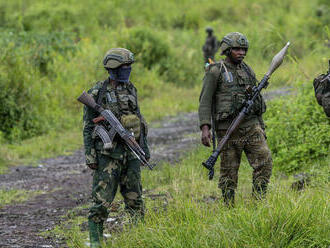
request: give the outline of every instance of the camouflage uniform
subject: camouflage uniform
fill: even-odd
[[[209,63],[209,58],[213,60],[211,61],[214,61],[214,57],[218,49],[218,42],[216,36],[213,35],[213,29],[207,26],[206,31],[209,34],[207,35],[205,43],[202,48],[204,56],[204,61],[205,63]]]
[[[315,92],[315,96],[319,105],[320,105],[323,107],[324,111],[329,118],[330,116],[330,81],[329,77],[330,69],[330,60],[329,62],[329,70],[327,75],[323,74],[319,75],[316,79],[315,77],[313,84]]]
[[[115,196],[118,186],[124,199],[126,210],[134,217],[143,217],[144,213],[144,206],[142,198],[142,190],[140,168],[140,163],[117,135],[115,136],[112,148],[105,148],[100,138],[94,134],[95,123],[92,120],[100,115],[91,108],[85,106],[83,119],[84,121],[84,127],[83,131],[86,161],[87,165],[97,164],[97,168],[94,172],[93,179],[92,197],[94,204],[91,208],[89,218],[91,241],[91,247],[99,247],[99,239],[102,239],[103,227],[103,222],[107,219],[109,212],[108,210]],[[103,96],[99,101],[103,108],[111,110],[117,118],[127,130],[132,130],[138,141],[141,136],[143,137],[142,147],[146,153],[146,158],[150,157],[146,140],[147,130],[147,125],[144,119],[139,113],[136,87],[130,82],[113,82],[111,83],[107,80],[103,82],[98,82],[88,92],[94,99],[97,103],[103,84],[107,83]],[[144,134],[143,136],[139,133],[141,130]]]
[[[246,117],[237,130],[235,130],[221,153],[221,164],[219,186],[222,190],[224,198],[226,203],[234,201],[234,194],[237,187],[238,175],[242,152],[244,151],[253,170],[253,189],[260,197],[265,192],[272,172],[272,162],[271,153],[266,142],[266,137],[263,124],[262,115],[266,110],[266,104],[261,96],[254,106],[250,114]],[[221,61],[218,63],[212,64],[207,67],[203,82],[203,86],[200,98],[199,113],[200,127],[206,125],[211,126],[211,114],[212,104],[214,110],[213,117],[215,120],[215,125],[218,141],[224,136],[231,123],[242,107],[242,105],[246,98],[245,90],[247,86],[252,87],[256,85],[257,80],[253,71],[246,63],[234,64],[227,61]],[[223,55],[229,47],[243,47],[247,49],[247,39],[245,45],[239,42],[227,47],[222,48]],[[246,38],[242,35],[238,33],[231,33],[224,38],[237,39]]]

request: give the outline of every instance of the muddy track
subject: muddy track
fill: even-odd
[[[11,168],[8,174],[0,175],[0,189],[22,189],[32,191],[40,191],[44,192],[24,202],[12,205],[8,205],[0,208],[0,247],[65,247],[65,240],[41,235],[42,232],[52,229],[65,221],[65,216],[68,211],[82,205],[90,202],[91,182],[91,172],[84,164],[84,155],[82,149],[69,156],[62,156],[41,161],[37,167],[27,166],[19,166]],[[148,138],[152,153],[152,158],[155,162],[168,161],[174,163],[180,160],[180,159],[185,152],[191,150],[199,144],[199,137],[198,118],[197,113],[186,113],[175,117],[168,117],[161,121],[153,123],[150,129]],[[268,99],[289,93],[289,89],[281,89],[265,94]],[[79,214],[87,216],[87,209],[85,209]],[[153,195],[149,195],[152,200]]]
[[[0,176],[0,188],[9,190],[12,189],[21,189],[35,191],[42,191],[42,193],[25,202],[0,208],[0,247],[65,247],[65,242],[40,235],[40,233],[49,230],[64,221],[63,217],[69,210],[90,202],[91,182],[91,170],[87,169],[84,163],[84,155],[82,149],[69,156],[62,156],[41,161],[37,167],[27,166],[19,166],[11,168],[10,172]],[[198,144],[199,135],[198,131],[197,113],[189,113],[176,117],[172,117],[166,118],[160,122],[155,122],[150,129],[148,138],[150,145],[154,162],[168,161],[173,162],[179,161],[180,157],[186,151],[190,150]]]

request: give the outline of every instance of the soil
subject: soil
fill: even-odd
[[[80,206],[90,203],[92,171],[85,166],[84,161],[84,157],[83,148],[68,156],[62,156],[40,161],[38,166],[17,166],[10,169],[9,173],[0,175],[0,189],[22,189],[30,191],[41,191],[42,193],[22,203],[18,203],[0,208],[0,247],[65,247],[65,241],[51,236],[41,235],[41,233],[51,229],[65,221],[67,212]],[[199,130],[198,126],[197,113],[187,113],[174,117],[168,117],[161,121],[153,123],[149,131],[148,140],[151,150],[152,163],[159,164],[164,161],[168,161],[172,163],[178,162],[185,151],[189,151],[199,144]],[[116,227],[119,216],[108,218],[107,226],[111,229]],[[153,199],[164,196],[149,193],[145,191],[145,196],[149,197]],[[88,208],[81,210],[74,210],[81,212],[74,215],[82,215],[87,217],[88,213]]]
[[[42,235],[42,233],[53,228],[66,220],[68,211],[73,210],[76,215],[88,216],[88,208],[76,208],[90,203],[92,171],[85,166],[84,161],[84,154],[82,148],[69,156],[62,156],[49,159],[41,160],[38,166],[27,166],[27,165],[12,167],[7,174],[0,175],[0,189],[12,190],[13,189],[22,189],[30,191],[41,191],[42,193],[35,196],[24,202],[3,206],[0,210],[0,247],[66,247],[65,241],[58,237]],[[178,162],[186,152],[196,147],[199,143],[200,138],[197,113],[187,113],[172,117],[165,118],[161,121],[153,123],[149,131],[148,141],[150,145],[152,161],[159,164],[163,161],[168,161],[172,163]],[[120,216],[113,216],[108,219],[107,225],[107,230],[116,229]],[[286,88],[266,94],[266,98],[270,99],[275,96],[288,94],[290,90]],[[166,196],[152,194],[152,192],[145,192],[145,196],[151,199],[162,197],[166,204]],[[86,231],[86,226],[82,225],[81,229]],[[205,199],[211,201],[215,199]]]

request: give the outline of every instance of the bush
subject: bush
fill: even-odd
[[[137,63],[140,63],[148,69],[156,68],[164,81],[167,82],[173,83],[182,87],[191,86],[195,84],[196,80],[202,71],[195,49],[187,46],[181,49],[173,43],[170,47],[170,41],[161,33],[157,33],[145,27],[139,27],[128,29],[128,33],[126,37],[121,38],[120,43],[135,53]],[[177,42],[185,42],[185,37],[181,36]],[[188,42],[192,42],[190,36]],[[196,70],[196,65],[198,66]]]
[[[169,45],[165,38],[160,34],[149,29],[145,27],[136,27],[138,28],[133,28],[129,30],[128,37],[123,37],[120,41],[123,45],[125,47],[132,51],[135,55],[136,61],[143,64],[146,68],[150,69],[157,65],[162,66],[160,62],[168,57],[170,49]]]
[[[269,144],[273,153],[274,161],[274,165],[281,170],[287,172],[292,172],[301,169],[306,165],[309,165],[313,160],[324,157],[329,156],[330,140],[330,121],[325,115],[322,108],[317,104],[311,82],[302,85],[300,85],[297,94],[287,97],[291,99],[284,98],[272,101],[269,105],[265,118],[267,126],[267,134]]]
[[[1,124],[0,129],[7,140],[18,140],[32,137],[46,132],[49,121],[46,117],[45,106],[47,86],[43,83],[39,72],[46,75],[49,71],[48,67],[52,63],[54,56],[61,54],[73,53],[76,49],[72,40],[64,33],[54,33],[47,35],[22,32],[17,34],[6,32],[1,32],[0,47],[1,56],[0,59],[1,63],[0,68],[0,120]]]

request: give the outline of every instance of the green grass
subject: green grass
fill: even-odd
[[[20,203],[25,201],[37,195],[43,193],[40,191],[35,191],[17,190],[8,190],[0,189],[0,208],[14,203]]]
[[[147,212],[146,221],[133,228],[128,227],[121,233],[113,234],[108,243],[108,247],[329,247],[329,157],[325,157],[329,150],[329,123],[314,99],[311,83],[315,76],[327,70],[330,30],[329,1],[291,0],[211,1],[184,0],[180,1],[118,0],[109,1],[69,0],[64,2],[52,1],[13,0],[0,3],[0,11],[0,174],[12,165],[34,163],[39,159],[70,153],[82,146],[82,106],[76,100],[83,90],[90,88],[98,80],[103,80],[107,76],[101,65],[103,55],[110,47],[127,47],[133,51],[137,60],[133,66],[132,79],[138,89],[141,108],[148,122],[170,115],[197,110],[199,93],[203,75],[202,48],[205,38],[205,26],[212,26],[219,40],[229,32],[238,31],[247,35],[250,45],[246,61],[253,67],[259,80],[267,70],[272,57],[289,40],[291,44],[287,59],[271,78],[269,89],[288,86],[293,88],[294,96],[271,102],[265,116],[269,143],[274,156],[274,174],[267,199],[261,202],[254,202],[251,198],[251,168],[244,162],[241,167],[236,207],[232,209],[225,208],[219,198],[220,194],[215,181],[209,182],[205,171],[200,164],[210,153],[203,148],[196,150],[177,166],[166,164],[151,172],[143,170],[143,185],[149,191],[166,195],[167,199],[152,200],[146,195]],[[58,235],[66,237],[70,247],[84,247],[87,235],[81,232],[78,225],[84,220],[80,217],[72,217],[74,221],[56,229]],[[300,170],[314,174],[312,186],[300,193],[290,191],[291,176],[288,180],[280,179],[283,172],[292,173]],[[0,191],[0,203],[31,196],[19,191]],[[214,202],[204,201],[211,196],[218,199]]]
[[[69,0],[65,2],[47,1],[26,1],[15,0],[0,3],[0,52],[0,104],[0,158],[0,171],[4,171],[9,165],[32,161],[74,150],[81,145],[79,130],[82,106],[76,100],[83,90],[89,89],[96,81],[105,79],[107,75],[101,64],[103,55],[111,47],[127,47],[135,53],[136,62],[133,66],[132,79],[138,89],[142,110],[148,122],[182,112],[197,110],[198,100],[203,74],[202,46],[205,40],[205,26],[212,26],[219,40],[228,32],[239,31],[247,35],[250,45],[246,61],[253,67],[259,80],[267,70],[272,57],[290,39],[291,45],[287,59],[271,78],[270,89],[285,86],[300,87],[302,83],[309,83],[318,73],[326,71],[329,36],[329,2],[324,0],[313,1],[303,0],[284,1],[254,0],[239,3],[235,0],[224,2],[218,0],[214,2],[189,0],[178,1],[118,0],[107,2]],[[67,139],[69,132],[72,143]]]
[[[0,150],[1,157],[0,162],[0,173],[3,173],[11,166],[19,164],[36,164],[38,160],[53,157],[60,155],[68,155],[83,146],[82,136],[82,108],[78,110],[81,114],[76,116],[75,125],[67,130],[59,131],[53,130],[46,134],[29,139],[12,143],[1,145]],[[198,99],[199,89],[196,87],[190,90],[182,88],[174,88],[169,85],[163,85],[155,91],[155,94],[159,94],[159,97],[151,99],[149,98],[141,100],[141,110],[147,120],[150,122],[158,120],[166,116],[174,116],[181,112],[188,112],[195,111],[198,106]],[[153,105],[153,109],[149,107]]]
[[[235,208],[229,209],[222,204],[221,193],[217,186],[217,180],[207,181],[207,171],[200,165],[210,154],[211,150],[201,147],[190,153],[186,159],[176,165],[164,164],[154,171],[142,170],[143,187],[147,190],[145,197],[147,212],[144,223],[140,223],[136,226],[125,225],[123,232],[111,233],[111,238],[108,239],[107,247],[260,247],[328,247],[330,243],[329,237],[330,233],[329,184],[327,170],[314,170],[311,186],[300,192],[291,191],[291,185],[293,178],[283,178],[275,166],[267,197],[264,201],[255,201],[251,195],[251,176],[252,170],[244,158],[240,169],[238,186]],[[82,244],[86,242],[87,232],[82,232],[74,225],[67,229],[63,225],[56,228],[56,233],[66,238],[70,247],[80,247],[75,244]],[[162,196],[153,200],[147,196],[151,194],[161,194]],[[70,221],[81,223],[85,220],[74,218]],[[322,163],[329,163],[329,159],[319,162]],[[217,176],[219,168],[217,163]]]
[[[37,161],[43,158],[47,158],[54,157],[60,155],[68,155],[82,146],[82,136],[81,129],[79,126],[74,129],[69,130],[71,131],[57,132],[53,131],[48,134],[36,137],[26,140],[22,141],[18,143],[2,145],[0,148],[1,159],[0,162],[0,173],[5,173],[9,166],[20,164],[29,164],[36,165]]]

